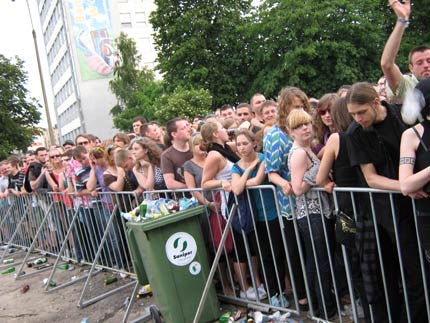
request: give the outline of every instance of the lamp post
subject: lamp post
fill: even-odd
[[[45,86],[43,76],[38,48],[36,34],[33,23],[29,4],[28,0],[26,0],[26,3],[30,19],[32,30],[32,35],[35,49],[39,74],[43,98],[45,109],[46,119],[47,117],[48,130],[50,145],[55,144],[55,140],[52,126],[51,121],[49,109],[47,99]]]

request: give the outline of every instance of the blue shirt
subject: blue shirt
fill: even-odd
[[[275,124],[265,135],[263,141],[263,148],[265,160],[266,174],[273,172],[278,173],[284,180],[291,181],[291,176],[288,166],[288,155],[293,144],[292,138],[290,137]],[[276,186],[279,205],[281,211],[281,215],[291,217],[292,215],[290,204],[289,196],[284,194],[281,187]]]
[[[277,210],[274,206],[275,204],[275,200],[273,191],[269,189],[261,189],[261,195],[260,194],[260,189],[250,189],[250,196],[253,200],[257,209],[258,221],[269,221],[274,219],[278,217]],[[232,169],[232,173],[241,175],[245,172],[236,162]],[[254,178],[257,174],[260,164],[259,164],[249,173],[248,178]],[[264,155],[260,153],[258,155],[261,164],[264,160]],[[266,175],[262,185],[270,184]],[[262,202],[261,196],[263,197],[263,201]]]

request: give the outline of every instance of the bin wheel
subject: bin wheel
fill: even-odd
[[[157,323],[163,323],[162,319],[161,318],[160,313],[158,309],[155,305],[151,305],[149,308],[149,311],[154,322]]]

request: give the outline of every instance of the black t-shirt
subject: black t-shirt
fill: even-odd
[[[16,191],[21,191],[22,185],[23,187],[24,177],[24,169],[22,169],[15,174],[17,175],[13,175],[9,176],[9,184],[8,188],[10,189],[14,189]]]
[[[351,166],[357,167],[360,187],[369,187],[359,166],[370,163],[374,165],[377,174],[388,178],[398,180],[398,170],[400,150],[400,142],[402,133],[406,129],[406,125],[401,121],[398,108],[397,106],[390,106],[383,101],[383,105],[387,110],[387,116],[383,121],[367,129],[362,128],[359,124],[354,121],[347,130],[348,139],[347,143]],[[378,222],[388,228],[392,228],[391,211],[389,196],[385,194],[375,194],[374,197],[376,211]],[[409,211],[411,202],[410,200],[399,195],[395,195],[396,212],[400,206],[400,213],[404,214]]]

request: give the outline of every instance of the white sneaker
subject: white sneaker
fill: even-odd
[[[247,291],[245,292],[241,291],[240,294],[240,298],[242,298],[252,300],[257,300],[256,290],[252,287],[249,287]],[[257,290],[259,299],[261,300],[267,298],[267,294],[264,289],[264,287],[260,286]],[[262,289],[259,288],[262,287]]]
[[[262,284],[258,287],[257,291],[258,289],[258,294],[260,299],[265,299],[267,298],[267,294],[266,292],[263,284]]]
[[[242,291],[240,293],[240,297],[246,299],[253,300],[257,300],[256,294],[254,289],[253,287],[249,287],[246,292]]]

